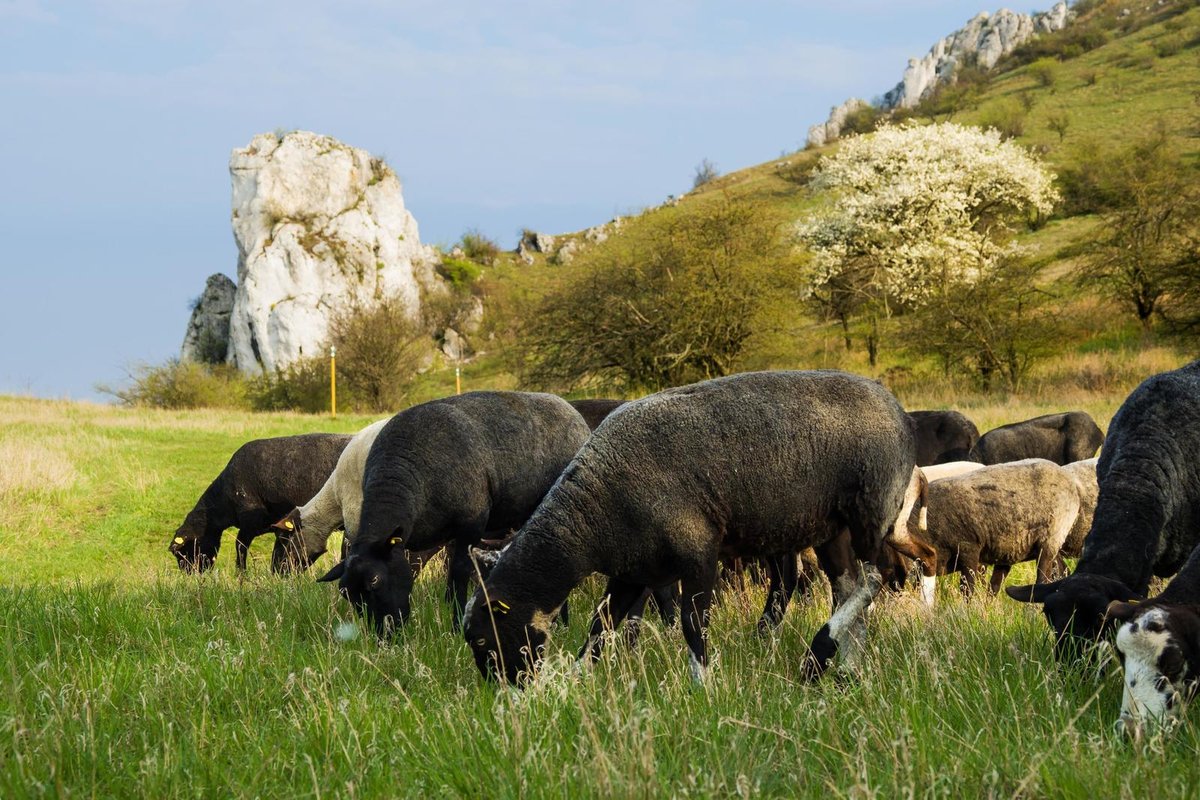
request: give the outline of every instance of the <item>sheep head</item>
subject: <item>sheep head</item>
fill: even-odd
[[[1055,651],[1060,662],[1075,662],[1091,651],[1094,644],[1104,635],[1112,630],[1113,622],[1106,611],[1114,601],[1138,600],[1142,598],[1120,581],[1102,576],[1077,573],[1061,580],[1041,584],[1007,587],[1006,592],[1010,598],[1023,602],[1043,604],[1043,613],[1056,634]]]
[[[1128,735],[1136,739],[1146,731],[1153,731],[1178,714],[1183,701],[1194,695],[1200,680],[1200,614],[1196,607],[1151,604],[1145,606],[1114,601],[1108,608],[1108,617],[1120,623],[1115,642],[1124,670],[1123,695],[1119,727]]]
[[[317,581],[322,582],[338,581],[339,593],[349,601],[359,616],[367,619],[374,627],[379,638],[387,638],[407,620],[410,612],[410,599],[414,578],[412,569],[407,559],[403,541],[396,536],[385,543],[353,552]]]
[[[507,600],[489,593],[486,587],[481,587],[468,603],[463,628],[465,637],[472,650],[477,667],[485,678],[520,686],[533,676],[542,657],[549,637],[548,630],[550,615],[542,611],[532,602]]]

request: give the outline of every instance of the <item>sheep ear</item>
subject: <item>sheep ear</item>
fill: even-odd
[[[1106,616],[1110,619],[1123,622],[1132,618],[1137,611],[1137,605],[1133,602],[1112,601],[1107,607],[1106,612]]]
[[[318,582],[331,582],[339,580],[345,572],[345,560],[337,564],[324,575],[316,580]]]
[[[1044,603],[1048,596],[1059,589],[1059,581],[1054,582],[1019,586],[1006,587],[1005,592],[1011,598],[1020,602],[1033,603]]]
[[[282,518],[273,524],[271,528],[277,535],[282,534],[292,534],[299,530],[301,525],[301,516],[297,507]]]
[[[486,579],[500,558],[501,551],[489,550],[485,550],[472,546],[468,550],[470,557],[477,567],[482,577]]]

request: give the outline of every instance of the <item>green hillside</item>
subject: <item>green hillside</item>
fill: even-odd
[[[1070,275],[1103,222],[1097,214],[1079,212],[1080,196],[1086,206],[1088,189],[1069,186],[1117,151],[1160,131],[1192,167],[1200,150],[1200,10],[1180,2],[1122,12],[1129,3],[1093,2],[1077,4],[1078,19],[1064,31],[1044,36],[1003,61],[986,76],[968,68],[958,83],[903,116],[921,123],[944,121],[1000,128],[1042,158],[1059,177],[1065,199],[1052,219],[1039,228],[1020,234],[1019,241],[1042,266],[1039,279],[1054,296],[1063,320],[1056,353],[1039,361],[1022,393],[1034,397],[1069,397],[1129,388],[1151,368],[1169,368],[1187,359],[1186,347],[1166,337],[1144,335],[1134,318],[1093,293],[1079,289]],[[842,347],[840,329],[816,319],[798,303],[778,309],[773,327],[756,335],[737,368],[840,367],[882,377],[903,399],[914,392],[928,401],[939,383],[947,400],[971,389],[960,380],[945,382],[936,364],[885,342],[877,366],[870,367],[860,339],[849,353]],[[606,227],[608,241],[591,244],[584,232],[568,234],[584,253],[634,235],[664,215],[693,216],[712,203],[734,198],[761,201],[773,210],[800,220],[816,200],[807,183],[820,158],[839,146],[835,144],[801,151],[719,177],[684,196],[677,205],[648,210]],[[517,386],[513,368],[523,349],[517,329],[521,318],[534,312],[536,300],[571,271],[535,253],[532,266],[507,253],[482,276],[488,314],[486,351],[463,369],[467,385],[476,388]],[[453,369],[428,373],[420,394],[435,395],[453,383]]]

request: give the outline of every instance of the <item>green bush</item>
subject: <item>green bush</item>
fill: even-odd
[[[1042,58],[1030,64],[1028,72],[1039,86],[1047,88],[1052,87],[1056,83],[1059,69],[1057,61],[1052,58]]]
[[[316,413],[328,411],[330,407],[330,393],[329,360],[324,357],[309,357],[297,361],[285,368],[274,372],[266,372],[250,381],[247,393],[251,407],[257,411],[281,411],[286,410]],[[348,410],[353,406],[353,399],[341,389],[342,395],[339,399],[342,406]]]
[[[472,261],[447,256],[443,258],[441,262],[436,268],[438,273],[451,284],[453,288],[459,291],[468,291],[471,287],[480,277],[482,273],[480,265]]]
[[[980,120],[981,128],[993,128],[1000,132],[1005,139],[1017,138],[1024,134],[1026,119],[1026,112],[1015,103],[1007,102],[991,106],[985,111]]]
[[[226,408],[243,409],[249,407],[246,381],[236,369],[224,364],[208,364],[171,359],[160,365],[141,364],[135,367],[129,373],[130,384],[122,388],[113,388],[103,385],[96,386],[100,392],[114,396],[120,403],[130,406],[171,409]]]
[[[485,266],[492,265],[501,252],[499,245],[494,241],[476,229],[470,229],[461,236],[459,244],[467,258]]]

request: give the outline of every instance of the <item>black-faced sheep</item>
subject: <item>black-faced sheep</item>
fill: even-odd
[[[946,571],[958,571],[962,576],[964,593],[972,593],[977,578],[989,564],[1004,567],[993,571],[992,592],[998,592],[1008,568],[1015,564],[1036,559],[1039,581],[1050,581],[1060,551],[1079,513],[1080,495],[1076,481],[1065,469],[1044,459],[1030,459],[989,466],[968,473],[932,481],[929,486],[929,524],[924,536],[936,549]]]
[[[326,551],[327,542],[333,531],[344,530],[343,557],[348,546],[357,537],[363,497],[363,477],[367,456],[376,438],[388,420],[384,419],[376,422],[356,433],[342,452],[332,473],[316,494],[306,503],[292,510],[271,527],[287,557],[285,564],[304,570]]]
[[[1126,734],[1139,738],[1145,728],[1157,728],[1179,711],[1185,701],[1195,695],[1200,685],[1200,548],[1196,548],[1182,569],[1160,595],[1142,604],[1112,602],[1107,609],[1108,618],[1119,625],[1115,642],[1124,670],[1123,693],[1120,724]]]
[[[960,412],[951,410],[931,411],[908,412],[916,424],[917,465],[921,467],[949,462],[966,460],[979,437],[979,431],[975,424]]]
[[[235,452],[225,467],[205,491],[173,536],[169,548],[183,571],[204,571],[213,565],[220,547],[222,533],[229,527],[238,527],[236,561],[238,569],[245,569],[249,545],[254,538],[268,531],[272,523],[297,505],[305,503],[320,489],[334,469],[339,456],[350,440],[350,435],[324,434],[307,434],[257,440],[246,443]],[[271,563],[277,571],[283,567],[284,550],[276,547]]]
[[[524,523],[589,434],[587,424],[567,402],[553,395],[516,392],[474,392],[417,405],[394,416],[381,430],[368,454],[363,477],[363,501],[358,534],[346,558],[319,580],[339,580],[339,588],[360,615],[368,617],[382,636],[409,616],[412,575],[405,558],[405,548],[419,550],[450,542],[456,543],[449,567],[456,609],[462,607],[473,568],[468,549],[490,531],[503,533]]]
[[[1091,458],[1104,441],[1104,433],[1089,414],[1081,410],[1043,416],[999,427],[985,433],[972,448],[969,458],[989,465],[1034,458],[1046,459],[1060,465]]]
[[[1056,653],[1061,659],[1078,656],[1082,645],[1096,640],[1111,626],[1106,624],[1106,610],[1111,602],[1146,596],[1152,576],[1167,577],[1177,572],[1200,540],[1200,427],[1200,360],[1180,368],[1148,378],[1131,393],[1114,417],[1096,468],[1099,492],[1092,526],[1084,541],[1082,554],[1073,575],[1049,584],[1007,588],[1007,593],[1016,600],[1040,603],[1056,635]]]
[[[630,403],[596,430],[500,559],[469,605],[464,630],[481,673],[515,682],[535,668],[547,637],[548,621],[575,586],[595,571],[611,578],[596,618],[615,628],[647,588],[682,581],[682,626],[695,677],[701,678],[708,665],[705,634],[720,555],[784,557],[813,545],[819,551],[844,531],[856,556],[870,563],[898,515],[914,466],[913,424],[887,390],[871,380],[835,371],[747,373],[668,390]],[[863,631],[863,612],[881,586],[876,569],[868,565],[855,582],[840,581],[835,588],[838,610],[815,638],[804,669],[817,678],[841,646],[844,657]],[[599,644],[592,636],[582,654],[594,653]]]

